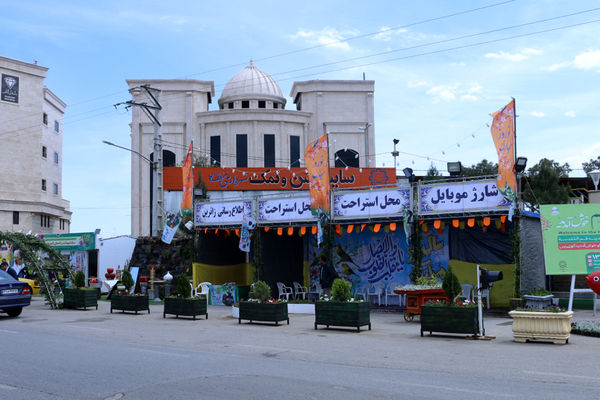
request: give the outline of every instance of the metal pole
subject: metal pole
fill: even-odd
[[[159,111],[161,111],[157,108],[154,110],[155,120],[153,124],[154,128],[154,137],[153,150],[154,154],[153,177],[153,202],[152,207],[153,217],[152,236],[154,237],[158,236],[158,233],[161,226],[162,218],[159,214],[162,210],[162,171],[163,167],[162,150],[162,145],[160,139]],[[157,103],[160,99],[160,91],[156,91],[156,97]]]
[[[477,299],[478,305],[478,314],[479,334],[481,336],[485,336],[485,332],[483,328],[482,307],[481,289],[480,284],[480,265],[477,265],[476,276],[477,274],[477,288],[478,296],[477,294],[478,300]]]

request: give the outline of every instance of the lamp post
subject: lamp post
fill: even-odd
[[[392,153],[391,153],[394,159],[394,168],[397,169],[396,160],[397,156],[398,158],[399,153],[396,149],[396,145],[400,142],[399,141],[398,139],[393,139],[394,148]]]
[[[589,172],[588,171],[588,175],[592,180],[594,184],[595,188],[595,190],[598,190],[598,186],[600,182],[600,170],[594,170]]]

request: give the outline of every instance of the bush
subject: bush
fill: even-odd
[[[527,295],[536,296],[545,296],[553,294],[549,291],[543,288],[537,288],[535,289],[529,290],[527,293]]]
[[[189,278],[184,274],[181,274],[178,280],[177,287],[177,292],[180,297],[187,298],[191,297],[191,287],[189,282]]]
[[[349,301],[352,296],[351,291],[351,284],[348,282],[340,278],[338,278],[333,281],[331,292],[332,296],[332,300],[335,301],[345,302]]]
[[[461,293],[462,289],[461,285],[457,277],[453,272],[451,266],[448,266],[442,285],[443,290],[445,291],[450,301],[453,302],[456,297]]]
[[[249,293],[249,297],[257,300],[262,303],[265,302],[271,298],[271,290],[269,286],[263,281],[259,280],[253,284],[252,288]]]
[[[134,283],[133,279],[129,270],[125,270],[122,274],[122,278],[121,283],[125,286],[127,293],[129,293],[134,284]]]
[[[75,274],[74,278],[73,283],[76,288],[81,288],[85,287],[85,275],[83,271],[77,271]]]

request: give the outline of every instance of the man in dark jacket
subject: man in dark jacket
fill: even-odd
[[[9,274],[16,280],[18,280],[18,275],[16,271],[11,267],[9,266],[7,262],[3,260],[0,264],[0,269],[1,269]]]
[[[338,278],[337,273],[325,255],[322,255],[318,258],[321,266],[320,273],[320,283],[323,290],[324,295],[330,296],[332,284],[335,278]]]

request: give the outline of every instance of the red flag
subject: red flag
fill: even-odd
[[[315,140],[309,144],[305,151],[305,161],[308,172],[309,184],[309,190],[311,202],[311,210],[313,214],[317,215],[319,209],[329,216],[330,210],[330,188],[329,165],[328,138],[326,134]]]
[[[193,190],[194,182],[192,162],[193,162],[193,153],[192,149],[193,141],[189,147],[187,155],[182,169],[183,174],[183,193],[181,205],[181,210],[182,214],[187,213],[191,213],[193,206]]]
[[[515,162],[515,131],[514,127],[515,109],[515,101],[514,99],[502,109],[492,114],[493,120],[491,130],[492,137],[498,153],[498,169],[497,188],[508,200],[514,201],[516,197],[516,176],[514,168]]]

